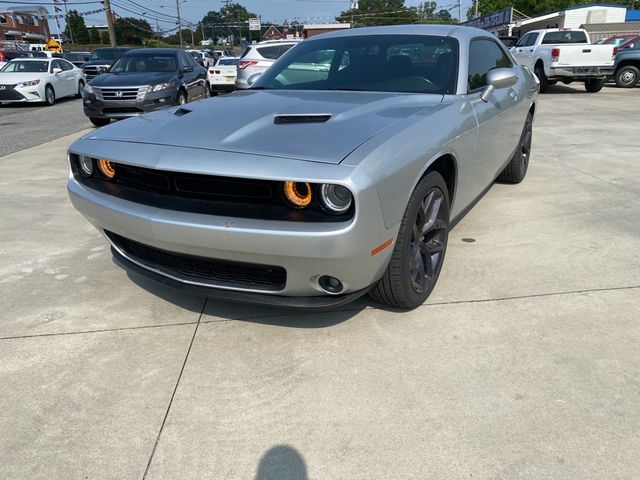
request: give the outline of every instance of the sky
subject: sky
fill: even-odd
[[[306,23],[331,23],[339,13],[349,8],[350,0],[236,0],[250,11],[261,16],[264,21],[271,21],[275,23],[296,20]],[[146,11],[149,23],[154,27],[158,18],[160,30],[168,30],[175,27],[176,4],[176,0],[111,0],[113,9],[119,16],[131,16],[145,18],[140,14]],[[180,12],[184,22],[190,22],[197,23],[209,10],[219,10],[223,5],[221,0],[180,0]],[[68,0],[68,9],[74,8],[81,12],[93,10],[102,6],[98,2],[72,5],[77,2],[89,2],[89,0]],[[90,25],[102,25],[106,23],[104,12],[85,17],[85,24]],[[440,0],[438,5],[447,7],[456,3],[456,0]],[[422,0],[406,0],[405,5],[410,6],[417,6]],[[466,0],[463,3],[463,16],[470,1]],[[457,9],[453,9],[452,15],[457,16]],[[56,31],[52,20],[52,30]]]

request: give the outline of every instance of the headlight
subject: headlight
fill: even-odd
[[[83,176],[90,177],[93,173],[94,166],[93,163],[93,159],[89,157],[82,155],[78,155],[78,161],[80,168],[80,172]]]
[[[309,183],[303,182],[287,181],[283,183],[283,189],[285,197],[292,207],[301,209],[310,205],[312,198],[312,190]]]
[[[92,86],[89,84],[85,84],[84,89],[84,91],[88,94],[94,94],[94,90]]]
[[[150,93],[160,91],[165,89],[172,88],[176,85],[175,84],[172,80],[168,82],[154,85],[150,85],[147,89],[147,93]]]
[[[18,83],[16,86],[17,88],[24,87],[34,86],[39,84],[40,82],[39,78],[38,80],[26,81],[27,82]]]
[[[323,184],[320,189],[320,197],[323,208],[329,213],[336,214],[342,214],[348,211],[353,202],[353,197],[350,191],[344,186],[332,184]]]

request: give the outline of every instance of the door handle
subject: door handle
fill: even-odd
[[[533,52],[535,50],[533,48],[528,50],[529,52]]]

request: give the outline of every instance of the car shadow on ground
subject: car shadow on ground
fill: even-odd
[[[8,102],[0,103],[0,109],[6,110],[15,109],[25,110],[37,108],[51,107],[55,107],[57,105],[66,103],[81,99],[74,96],[69,96],[58,99],[56,99],[54,104],[50,106],[47,105],[43,102]]]
[[[288,307],[279,307],[246,303],[228,302],[215,298],[187,294],[173,289],[139,274],[125,269],[130,281],[151,294],[165,301],[184,309],[197,313],[204,313],[207,317],[202,317],[204,322],[210,322],[229,320],[242,321],[261,324],[293,328],[326,328],[347,321],[374,303],[368,296],[364,296],[346,305],[338,307],[322,309]],[[113,260],[116,266],[123,268],[114,258]],[[194,298],[199,298],[203,302],[194,302]]]

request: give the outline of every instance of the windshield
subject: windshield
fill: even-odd
[[[238,63],[238,59],[220,59],[217,64],[217,65],[222,66],[232,66],[237,64]]]
[[[121,50],[103,49],[98,49],[93,52],[89,60],[113,60],[125,52]]]
[[[458,64],[458,41],[450,37],[418,35],[364,35],[339,37],[303,42],[291,50],[279,60],[254,83],[253,89],[351,90],[391,92],[446,94],[455,92]]]
[[[47,73],[49,61],[26,61],[14,60],[7,63],[0,69],[0,72],[29,73]]]
[[[133,54],[131,55],[124,55],[117,60],[112,66],[109,71],[113,73],[122,73],[161,72],[168,73],[177,71],[177,64],[175,55],[163,54],[154,55],[152,54]]]

